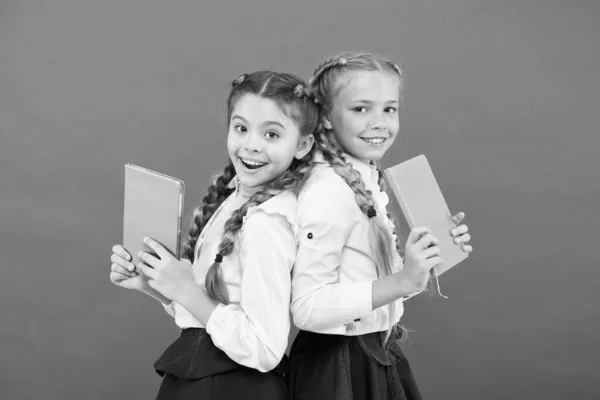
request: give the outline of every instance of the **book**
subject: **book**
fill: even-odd
[[[468,257],[468,253],[463,251],[460,245],[455,244],[449,230],[457,227],[428,161],[424,155],[420,155],[399,164],[384,170],[384,176],[396,199],[408,224],[411,229],[417,226],[424,226],[430,229],[435,237],[439,239],[439,247],[444,263],[435,269],[438,276],[447,271]]]
[[[160,243],[178,259],[180,258],[180,244],[183,202],[185,186],[183,181],[133,164],[125,164],[123,224],[123,247],[131,254],[133,264],[139,263],[138,252],[142,250],[152,254],[156,253],[142,242],[144,237],[149,237]]]

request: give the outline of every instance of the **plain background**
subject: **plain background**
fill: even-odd
[[[150,365],[179,332],[160,305],[145,296],[120,289],[108,282],[111,246],[121,241],[123,164],[129,161],[182,179],[187,183],[186,214],[200,201],[210,177],[225,165],[225,101],[231,81],[241,73],[265,68],[286,71],[308,78],[318,62],[343,50],[366,50],[382,54],[402,64],[407,79],[401,136],[384,161],[388,166],[424,152],[428,156],[452,211],[464,211],[473,235],[474,255],[440,280],[448,300],[426,294],[408,301],[404,325],[413,331],[405,348],[426,399],[600,399],[600,333],[598,239],[600,216],[600,47],[600,4],[596,1],[511,0],[309,1],[284,2],[271,0],[205,2],[195,1],[121,0],[92,1],[72,0],[0,2],[0,317],[0,399],[153,399],[160,381]]]

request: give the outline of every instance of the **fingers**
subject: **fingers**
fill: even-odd
[[[134,271],[130,271],[128,270],[124,267],[123,266],[113,262],[111,266],[111,272],[113,272],[121,274],[129,278],[130,277],[134,277],[138,275],[138,273]]]
[[[426,227],[416,227],[412,229],[411,230],[407,239],[407,244],[414,244],[418,242],[421,236],[422,236],[428,233],[431,233],[431,230]]]
[[[452,236],[456,236],[461,235],[468,232],[468,226],[464,224],[460,225],[455,228],[451,229],[450,233]]]
[[[420,249],[425,249],[433,245],[435,246],[439,244],[439,240],[432,234],[431,233],[427,233],[416,242],[415,246]]]
[[[113,283],[118,285],[122,282],[125,281],[131,277],[129,277],[127,276],[117,272],[113,272],[111,271],[110,275],[110,279]]]
[[[470,253],[473,249],[471,245],[466,244],[471,240],[471,236],[468,232],[468,225],[463,224],[458,226],[450,231],[450,233],[453,238],[454,243],[458,245],[462,244],[461,249],[466,252]]]
[[[156,278],[157,274],[157,271],[153,268],[141,262],[137,264],[137,268],[144,274],[149,278],[152,279]]]
[[[120,266],[127,270],[132,272],[135,271],[135,265],[132,263],[124,259],[116,253],[111,254],[111,262]]]
[[[433,246],[428,248],[427,248],[422,251],[421,254],[424,259],[429,259],[440,255],[440,248],[437,246]]]
[[[465,243],[465,244],[471,240],[471,238],[470,234],[467,233],[460,236],[454,238],[454,243],[456,244]]]
[[[160,261],[162,261],[151,254],[143,251],[140,251],[138,254],[139,259],[154,268],[160,268]]]
[[[131,260],[131,256],[125,249],[122,245],[114,245],[112,248],[112,252],[116,254],[122,258],[123,259],[129,261]]]
[[[156,252],[160,259],[164,259],[170,257],[172,257],[171,253],[167,250],[159,243],[152,239],[148,237],[144,238],[143,242]]]
[[[459,212],[459,213],[452,217],[454,222],[458,225],[465,217],[465,213],[463,212]]]
[[[427,268],[430,269],[438,267],[442,265],[444,261],[445,260],[441,257],[438,256],[430,258],[427,261]]]

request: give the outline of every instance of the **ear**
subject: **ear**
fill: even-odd
[[[297,150],[295,156],[296,159],[300,159],[307,155],[310,151],[312,148],[314,144],[314,138],[313,134],[309,134],[311,135],[303,136],[301,137],[298,143]]]

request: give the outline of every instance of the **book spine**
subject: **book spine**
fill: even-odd
[[[175,251],[176,251],[176,257],[179,261],[181,259],[182,233],[182,225],[184,200],[185,186],[184,182],[180,180],[179,203],[178,207],[177,224],[177,243]]]
[[[388,169],[389,170],[384,170],[384,174],[399,204],[408,224],[411,229],[415,227],[416,223],[403,196],[402,192],[399,187],[394,178],[392,171]]]

